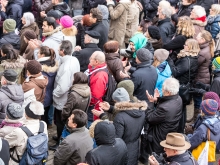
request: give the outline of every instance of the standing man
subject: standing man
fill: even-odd
[[[50,150],[56,150],[59,144],[60,139],[64,126],[65,123],[61,120],[62,110],[67,101],[68,91],[69,89],[72,85],[75,73],[80,71],[80,67],[79,62],[76,58],[71,56],[72,50],[72,45],[70,41],[65,40],[61,43],[59,51],[60,57],[60,66],[57,72],[56,78],[55,79],[53,95],[53,105],[55,109],[54,111],[54,115],[56,123],[57,129],[57,137],[53,137],[53,139],[57,141],[56,145],[52,146],[49,147]]]

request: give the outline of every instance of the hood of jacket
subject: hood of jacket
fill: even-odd
[[[205,49],[203,48],[209,47],[209,43],[208,42],[206,43],[198,45],[200,46],[200,49]]]
[[[207,20],[208,24],[211,24],[215,22],[220,22],[220,15],[219,14],[215,16],[213,16],[209,15],[207,18],[208,22]]]
[[[42,33],[42,36],[46,37],[50,36],[59,32],[61,32],[62,29],[61,26],[57,26],[59,27],[55,27],[57,28],[53,30],[54,31]],[[63,33],[62,32],[62,34],[63,34]]]
[[[19,84],[15,84],[13,85],[4,85],[0,88],[0,92],[2,92],[6,95],[13,101],[19,102],[23,102],[24,100],[24,93],[21,85]]]
[[[36,84],[39,88],[43,89],[47,86],[48,82],[48,77],[46,76],[41,75],[43,74],[41,73],[36,75],[31,75],[29,78],[29,80]],[[41,76],[42,76],[44,77],[42,78],[38,78]]]
[[[23,68],[26,62],[26,60],[21,56],[19,56],[17,60],[6,60],[2,61],[0,65],[4,68],[6,69],[10,69]]]
[[[48,74],[48,75],[50,74],[54,75],[55,72],[55,75],[59,67],[59,62],[57,61],[55,61],[55,66],[54,63],[51,62],[50,57],[43,57],[37,60],[42,66],[42,71]]]
[[[170,77],[172,73],[171,70],[171,69],[167,61],[165,61],[158,66],[157,67],[157,73],[161,73],[159,74],[161,75],[168,78],[169,77]]]
[[[12,4],[16,4],[21,6],[25,3],[24,2],[23,0],[9,0],[9,2],[7,3]]]
[[[129,10],[129,8],[131,4],[130,0],[121,0],[118,2],[124,6],[126,10]]]
[[[73,90],[83,97],[89,97],[90,95],[90,86],[89,88],[88,84],[74,84],[71,88],[71,90]]]
[[[110,60],[119,59],[120,57],[119,53],[105,53],[106,59],[106,60]]]
[[[215,116],[207,116],[205,120],[204,119],[203,124],[205,124],[215,136],[216,135],[220,132],[220,120]]]
[[[65,14],[63,15],[69,15],[70,13],[69,14],[70,10],[70,9],[67,3],[65,2],[61,2],[63,3],[60,3],[54,6],[53,7],[54,10],[58,10],[62,12],[63,13]]]
[[[199,25],[197,26],[205,27],[207,25],[207,21],[203,22],[199,20],[192,20],[193,25]]]

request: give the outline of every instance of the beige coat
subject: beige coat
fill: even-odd
[[[203,22],[199,20],[192,20],[195,30],[195,33],[193,37],[195,40],[197,36],[202,30],[205,30],[205,26],[207,25],[207,21]]]
[[[115,40],[119,42],[120,48],[125,48],[124,42],[126,30],[127,19],[129,10],[129,8],[131,4],[130,0],[120,0],[120,2],[114,8],[114,5],[112,3],[113,1],[107,4],[109,11],[110,16],[111,18],[110,23],[110,27],[108,37],[109,40]]]

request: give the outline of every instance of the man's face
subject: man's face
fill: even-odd
[[[61,57],[65,56],[63,52],[63,50],[61,50],[61,45],[58,51],[58,52]]]
[[[7,83],[4,77],[2,75],[1,80],[1,85],[6,85]]]
[[[132,52],[135,52],[135,46],[133,42],[129,42],[130,48]]]
[[[98,64],[98,62],[95,58],[95,54],[92,54],[89,60],[90,60],[90,61],[89,65],[93,67],[97,66]]]
[[[43,28],[43,33],[51,32],[53,30],[52,26],[48,26],[47,22],[45,21],[43,21],[42,30]]]
[[[73,113],[68,119],[68,127],[72,128],[73,129],[77,127],[77,124],[75,123],[73,123],[74,115]]]
[[[92,17],[92,13],[90,13],[89,22],[92,24],[96,23],[97,19]]]
[[[177,154],[177,150],[166,148],[164,148],[165,154],[166,152],[167,157],[173,156]]]
[[[159,20],[163,20],[165,18],[161,11],[162,10],[158,10],[158,16]]]
[[[198,17],[195,13],[195,9],[194,8],[191,12],[190,17],[192,19],[196,19]]]

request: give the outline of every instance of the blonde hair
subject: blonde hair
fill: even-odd
[[[191,20],[190,17],[187,16],[183,16],[179,18],[177,26],[177,34],[185,35],[187,37],[193,37],[195,33],[195,29]]]
[[[213,10],[213,11],[216,15],[219,14],[220,14],[220,4],[214,4],[211,6],[211,10]]]
[[[209,42],[210,50],[211,57],[215,57],[214,56],[215,42],[214,41],[211,34],[209,34],[211,33],[205,30],[203,30],[199,33],[202,38],[204,38],[204,39],[208,44]]]
[[[177,58],[179,58],[189,56],[193,56],[191,57],[197,56],[200,50],[200,48],[197,40],[193,39],[187,39],[185,43],[186,46],[188,46],[188,51],[184,50],[186,49],[181,50],[179,54],[178,53]]]
[[[154,61],[152,65],[155,67],[159,66],[161,63],[154,55]]]

